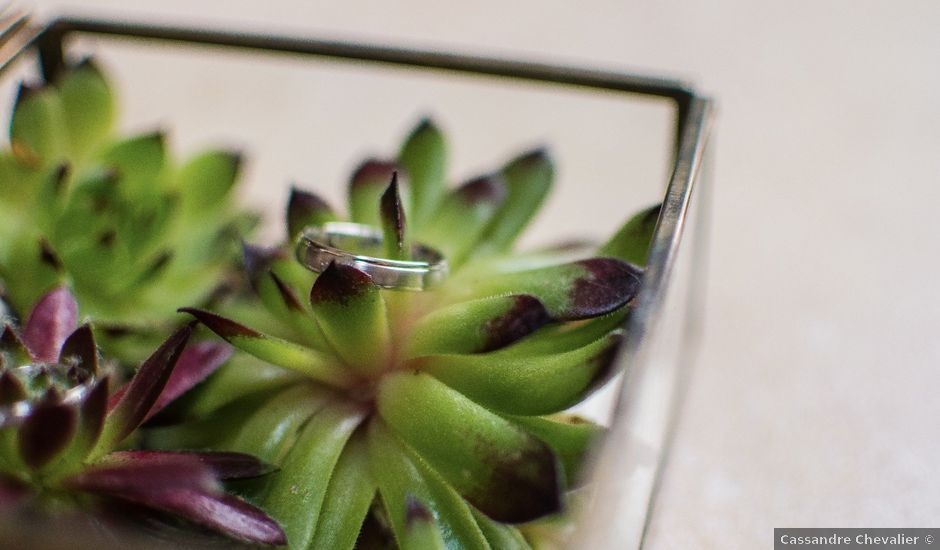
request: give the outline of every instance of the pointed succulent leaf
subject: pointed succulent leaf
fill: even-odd
[[[303,429],[296,442],[286,457],[280,471],[271,481],[263,506],[283,527],[292,546],[296,548],[308,548],[314,534],[332,473],[343,449],[352,433],[361,422],[365,413],[360,408],[337,404],[325,408],[314,415]]]
[[[444,550],[445,546],[442,534],[432,514],[418,499],[411,495],[406,496],[406,513],[405,528],[400,541],[400,547],[404,550]]]
[[[93,452],[93,456],[99,456],[108,451],[125,438],[142,423],[166,386],[175,365],[193,330],[192,323],[180,329],[173,334],[141,365],[123,393],[109,403],[110,412],[105,422],[102,434]]]
[[[351,367],[373,372],[383,367],[389,340],[388,320],[385,301],[379,289],[367,274],[351,266],[332,263],[319,275],[311,290],[310,299],[317,322],[328,340]]]
[[[144,423],[182,395],[200,383],[226,362],[233,352],[230,346],[216,342],[199,342],[185,348],[180,355],[163,391],[144,419]]]
[[[378,411],[394,432],[415,451],[474,506],[495,520],[512,523],[529,521],[560,510],[562,492],[560,468],[554,455],[547,445],[425,373],[400,373],[387,376],[380,385],[377,401]]]
[[[457,304],[437,310],[421,318],[414,326],[404,356],[408,358],[436,354],[468,354],[488,352],[505,347],[530,334],[552,320],[540,301],[530,295],[507,295],[490,297]]]
[[[235,152],[211,150],[197,155],[182,166],[174,182],[182,197],[182,210],[187,217],[204,219],[209,213],[220,209],[226,204],[229,193],[237,180],[242,162],[242,156]]]
[[[77,329],[68,336],[63,344],[59,353],[58,362],[62,364],[72,365],[88,376],[96,376],[98,371],[98,353],[93,333],[90,324],[86,323]]]
[[[395,163],[376,159],[369,159],[359,166],[353,174],[349,184],[349,201],[350,217],[352,221],[377,227],[380,226],[379,206],[380,198],[398,167]]]
[[[0,406],[8,406],[19,401],[27,398],[27,392],[23,385],[15,375],[9,370],[3,370],[0,374]],[[0,367],[2,367],[3,359],[0,355]]]
[[[421,229],[419,240],[441,251],[452,267],[459,266],[479,241],[485,229],[506,198],[506,185],[498,175],[489,175],[474,179],[462,185],[447,195],[428,221]]]
[[[398,173],[394,171],[390,184],[380,199],[380,216],[382,224],[385,248],[385,257],[395,260],[410,260],[410,246],[406,230],[406,215],[399,190],[398,179]]]
[[[477,295],[497,295],[509,293],[531,294],[542,302],[553,319],[566,321],[590,318],[608,313],[628,303],[639,290],[642,272],[639,268],[612,258],[593,258],[572,263],[499,275],[477,281],[477,285],[467,288]]]
[[[10,142],[13,153],[19,162],[35,169],[57,162],[65,152],[66,142],[66,135],[64,131],[64,116],[61,98],[54,88],[48,86],[40,88],[23,85],[19,88],[10,125]]]
[[[520,359],[546,355],[555,355],[568,352],[588,345],[609,334],[619,328],[623,328],[630,313],[629,308],[624,307],[609,314],[586,320],[572,323],[556,324],[547,326],[509,348],[505,349],[499,356],[508,358],[512,357]]]
[[[98,381],[91,389],[79,406],[79,410],[76,433],[67,449],[57,457],[54,463],[50,464],[49,468],[55,472],[69,471],[77,466],[81,466],[83,461],[95,445],[102,431],[107,411],[109,379],[105,378]]]
[[[397,539],[402,541],[408,528],[408,497],[419,499],[433,515],[445,537],[448,547],[472,550],[488,550],[489,546],[473,518],[470,506],[443,480],[419,461],[414,460],[400,441],[380,419],[373,419],[370,423],[367,434],[370,470],[372,477],[377,484],[382,503]]]
[[[300,373],[335,386],[344,386],[347,382],[347,377],[329,356],[312,349],[281,339],[266,335],[208,311],[192,308],[182,308],[178,310],[192,315],[211,330],[234,346],[260,359]]]
[[[13,360],[19,364],[25,364],[31,362],[31,354],[25,343],[20,339],[12,325],[6,323],[0,337],[0,351],[11,355]]]
[[[439,128],[429,118],[420,122],[405,141],[399,154],[398,161],[408,175],[411,188],[411,206],[410,211],[416,227],[421,226],[435,209],[446,191],[445,183],[447,164],[447,149],[445,139]]]
[[[582,479],[582,468],[584,460],[591,448],[604,434],[605,428],[576,415],[566,414],[562,414],[549,417],[519,416],[512,416],[506,417],[512,422],[522,427],[549,445],[559,458],[564,468],[568,487],[576,487]]]
[[[314,414],[325,406],[331,395],[323,387],[310,384],[299,384],[277,393],[255,410],[246,421],[242,422],[231,440],[225,443],[224,448],[249,453],[264,461],[277,464],[282,462],[284,455],[296,441],[300,429]]]
[[[278,523],[263,511],[239,498],[225,493],[184,489],[179,491],[166,491],[155,494],[131,495],[122,495],[123,498],[136,501],[149,507],[167,512],[235,539],[255,544],[282,546],[287,544],[287,538],[284,531]]]
[[[166,152],[165,137],[162,133],[157,132],[134,137],[118,142],[102,154],[101,161],[107,166],[114,167],[121,178],[121,186],[129,196],[133,196],[139,201],[145,199],[144,204],[148,204],[158,196],[159,189],[153,184],[163,172],[166,164]],[[150,227],[139,227],[140,230],[150,230]]]
[[[659,218],[661,208],[661,204],[657,204],[638,213],[629,219],[608,242],[599,249],[597,255],[601,256],[618,258],[635,265],[646,265],[653,234]]]
[[[338,217],[326,201],[315,194],[292,185],[287,210],[287,219],[288,241],[292,242],[305,227],[321,225],[328,222],[337,220]]]
[[[523,356],[513,352],[512,347],[488,354],[478,355],[445,355],[424,357],[413,361],[412,365],[430,374],[476,402],[493,410],[510,414],[529,415],[549,414],[563,410],[579,402],[609,379],[614,371],[616,354],[622,339],[622,331],[617,330],[584,347],[563,353],[534,356]]]
[[[84,156],[100,144],[111,132],[115,117],[115,102],[109,85],[101,72],[91,60],[85,60],[69,72],[58,86],[63,108],[63,113],[70,149],[75,156]]]
[[[124,453],[110,453],[82,472],[67,479],[64,483],[67,487],[84,491],[120,496],[131,494],[159,493],[171,490],[196,489],[210,491],[218,489],[218,484],[210,469],[191,456],[169,456],[162,460],[135,460],[132,455]]]
[[[376,486],[370,475],[367,450],[364,439],[354,435],[344,449],[331,477],[314,536],[308,548],[328,548],[332,550],[353,550],[365,519],[376,494]]]
[[[77,323],[78,315],[78,305],[72,293],[65,287],[59,287],[44,295],[35,306],[28,319],[23,334],[23,338],[33,357],[44,362],[53,363],[58,359],[60,350],[67,337],[73,332]]]
[[[256,291],[268,311],[278,318],[286,322],[298,336],[300,341],[319,351],[328,351],[333,350],[310,310],[309,306],[305,306],[295,289],[280,276],[273,267],[268,273],[266,277],[262,276],[255,285]]]
[[[39,402],[23,422],[18,431],[18,441],[21,458],[28,467],[35,470],[42,468],[67,447],[75,433],[77,421],[77,412],[72,405],[55,402],[50,402],[45,399]]]
[[[554,169],[553,164],[546,150],[539,149],[523,155],[509,162],[502,170],[502,177],[506,184],[507,196],[485,231],[483,239],[488,250],[502,251],[510,247],[541,206],[550,190],[554,179]]]
[[[110,453],[107,459],[139,465],[179,464],[186,461],[195,461],[208,468],[214,478],[220,480],[248,479],[265,475],[273,471],[273,467],[248,454],[233,452],[204,452],[182,451],[142,450],[130,450]]]

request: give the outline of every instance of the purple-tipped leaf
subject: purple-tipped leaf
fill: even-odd
[[[123,453],[111,453],[94,465],[79,474],[67,479],[64,483],[67,487],[83,491],[118,496],[133,494],[140,495],[154,495],[168,492],[185,490],[214,491],[218,490],[218,484],[211,469],[193,457],[185,456],[168,456],[161,460],[137,460]]]
[[[165,387],[152,407],[145,417],[144,423],[182,395],[203,381],[227,361],[232,356],[232,348],[225,344],[217,342],[199,342],[185,348],[180,355]]]
[[[400,169],[396,163],[377,159],[369,159],[360,165],[353,174],[349,183],[349,213],[352,221],[378,227],[381,223],[379,212],[379,205],[380,199],[394,173]]]
[[[65,287],[59,287],[44,295],[38,302],[29,317],[23,333],[23,339],[35,359],[53,364],[58,358],[60,350],[67,337],[74,331],[78,318],[78,305],[72,293]]]
[[[27,394],[26,390],[21,382],[9,371],[4,370],[0,376],[0,406],[6,406],[26,398]],[[0,362],[2,362],[2,356],[0,356]]]
[[[319,275],[311,290],[310,302],[317,321],[327,339],[352,368],[370,372],[380,369],[384,364],[390,339],[386,303],[379,289],[368,274],[348,265],[332,263]]]
[[[25,464],[30,468],[35,470],[39,469],[48,463],[67,447],[75,433],[77,421],[77,413],[74,407],[70,405],[43,399],[35,407],[23,422],[17,433],[20,455]]]
[[[560,511],[562,504],[562,471],[552,451],[546,444],[429,375],[422,373],[401,372],[384,377],[378,393],[377,408],[381,417],[395,433],[475,507],[495,520],[511,523],[526,522]]]
[[[142,450],[112,452],[107,458],[137,464],[176,464],[182,461],[195,461],[208,468],[216,479],[223,480],[229,480],[253,478],[268,474],[274,470],[272,466],[264,463],[253,456],[247,454],[235,452],[205,452]]]
[[[614,258],[592,258],[570,263],[498,275],[481,281],[468,291],[476,295],[499,295],[512,293],[532,295],[542,302],[553,319],[563,321],[586,319],[606,314],[623,306],[635,297],[640,287],[642,272],[640,268]]]
[[[349,382],[348,377],[337,365],[334,359],[313,349],[261,333],[228,319],[207,311],[194,308],[182,308],[178,311],[191,314],[200,322],[234,346],[260,359],[303,374],[335,386],[344,386]]]
[[[126,437],[143,422],[165,388],[172,372],[193,330],[192,323],[180,329],[166,340],[140,367],[138,371],[128,384],[126,390],[109,404],[111,411],[107,418],[103,434],[94,450],[99,454],[108,450]]]
[[[86,323],[70,334],[63,344],[59,353],[58,363],[72,365],[89,376],[97,375],[98,369],[98,354],[93,333],[90,325]]]
[[[315,194],[298,188],[294,185],[291,189],[287,210],[288,241],[292,241],[306,226],[319,225],[339,219],[327,202]]]
[[[457,304],[437,310],[423,317],[413,329],[404,355],[409,358],[433,354],[468,354],[489,352],[505,347],[532,333],[549,322],[551,318],[539,300],[529,295],[508,295],[480,299]]]
[[[407,240],[405,211],[399,190],[398,173],[394,171],[390,183],[380,199],[380,215],[382,223],[386,255],[388,259],[405,260],[410,260],[410,245]]]

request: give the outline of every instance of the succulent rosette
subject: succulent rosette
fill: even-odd
[[[105,518],[107,506],[123,501],[122,516],[126,521],[137,512],[159,513],[176,517],[244,542],[267,544],[284,544],[284,534],[276,522],[259,509],[222,489],[221,481],[257,477],[270,469],[254,457],[239,453],[186,452],[134,450],[123,447],[138,427],[215,369],[231,351],[223,344],[203,343],[182,355],[193,326],[187,326],[174,333],[141,365],[136,375],[113,395],[109,395],[110,378],[100,363],[90,324],[76,328],[78,307],[69,290],[59,287],[42,296],[20,332],[7,322],[0,337],[0,520],[25,510],[58,513],[96,513]]]
[[[0,282],[10,303],[19,312],[29,311],[43,293],[64,282],[75,292],[85,311],[107,335],[124,334],[149,335],[139,345],[118,347],[110,338],[101,342],[110,353],[137,363],[176,323],[175,307],[180,303],[204,304],[236,272],[240,238],[254,223],[252,217],[235,209],[230,196],[239,171],[240,157],[232,152],[212,150],[201,153],[181,164],[174,161],[160,132],[124,137],[116,135],[116,98],[107,80],[92,62],[86,61],[69,70],[57,83],[37,87],[21,85],[10,124],[10,147],[0,153]]]
[[[316,276],[294,260],[293,243],[303,227],[339,220],[339,214],[313,193],[294,189],[287,210],[289,245],[275,250],[246,246],[246,264],[258,294],[270,313],[234,319],[202,309],[183,309],[237,348],[265,361],[267,365],[226,365],[200,388],[188,411],[199,418],[188,426],[153,432],[154,445],[180,444],[251,453],[281,469],[256,488],[259,502],[285,529],[291,547],[313,549],[367,547],[499,549],[530,548],[530,543],[515,526],[563,511],[567,490],[577,484],[582,459],[603,428],[563,412],[584,399],[612,376],[624,322],[641,281],[642,269],[658,207],[639,213],[600,249],[561,247],[516,254],[511,247],[550,191],[555,170],[543,149],[523,154],[496,171],[449,190],[445,184],[447,148],[439,128],[425,120],[407,138],[396,160],[368,159],[352,176],[349,187],[349,220],[383,230],[384,257],[407,260],[415,242],[440,250],[450,263],[450,277],[440,286],[419,292],[380,288],[365,271],[335,262]]]

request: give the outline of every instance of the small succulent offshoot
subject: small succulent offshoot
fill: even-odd
[[[446,145],[435,124],[425,120],[406,139],[397,160],[369,159],[353,174],[349,187],[349,219],[383,229],[385,257],[407,259],[413,242],[442,250],[450,264],[450,278],[435,290],[411,292],[380,289],[365,272],[335,262],[316,277],[294,261],[291,243],[304,226],[338,220],[339,214],[313,193],[294,189],[287,209],[288,245],[274,250],[246,246],[246,265],[267,314],[237,321],[206,309],[183,309],[234,346],[268,363],[244,368],[234,364],[222,368],[200,388],[190,411],[201,418],[188,427],[156,431],[153,440],[251,453],[281,468],[256,489],[260,504],[284,526],[291,549],[372,547],[479,549],[525,549],[531,544],[515,526],[563,511],[567,489],[578,485],[580,461],[603,428],[565,413],[612,377],[625,319],[638,289],[658,207],[640,213],[599,250],[550,249],[514,254],[512,244],[542,204],[553,182],[553,163],[543,149],[523,154],[498,170],[451,189],[446,188]]]
[[[60,284],[67,284],[78,297],[86,314],[95,319],[100,341],[108,353],[137,364],[179,320],[174,311],[179,304],[205,304],[233,273],[237,273],[238,243],[254,224],[253,217],[235,209],[230,196],[241,165],[239,154],[217,150],[206,151],[181,164],[173,161],[161,132],[125,137],[116,136],[116,102],[112,88],[93,62],[85,61],[72,68],[56,83],[36,87],[22,84],[10,123],[9,148],[0,152],[0,279],[7,299],[18,313],[29,311],[43,293]]]
[[[126,520],[136,511],[157,512],[180,518],[244,542],[279,545],[285,543],[285,536],[278,524],[259,509],[222,489],[221,481],[256,477],[268,473],[269,467],[254,457],[240,453],[227,453],[132,450],[120,448],[138,426],[204,378],[228,356],[228,348],[216,343],[197,344],[196,353],[181,356],[193,327],[188,325],[174,333],[142,364],[134,377],[121,389],[109,396],[109,377],[100,363],[92,329],[87,323],[77,328],[78,306],[72,294],[61,286],[42,296],[20,332],[7,322],[0,336],[0,519],[5,521],[18,512],[96,513],[105,517],[105,506],[118,502],[134,504],[121,509]]]

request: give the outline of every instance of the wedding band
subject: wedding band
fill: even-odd
[[[379,256],[384,253],[384,237],[378,229],[367,225],[343,222],[331,222],[318,226],[310,226],[304,229],[296,249],[297,258],[307,269],[320,273],[333,262],[354,267],[368,274],[376,285],[387,289],[421,291],[441,283],[447,277],[448,265],[442,254],[430,247],[418,243],[411,246],[411,261],[386,259]]]

